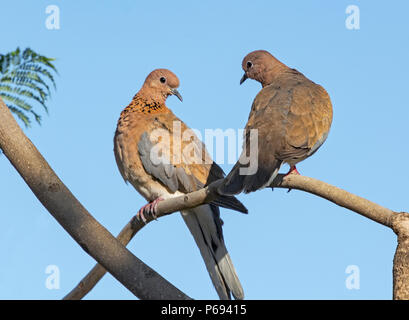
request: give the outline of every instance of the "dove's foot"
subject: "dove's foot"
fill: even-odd
[[[294,166],[290,166],[290,169],[287,174],[286,173],[284,177],[289,176],[287,175],[293,174],[300,175],[300,174],[297,169],[295,165]],[[287,193],[291,191],[293,189],[289,188],[291,189],[288,189]]]
[[[293,166],[291,166],[290,169],[286,175],[285,173],[285,176],[283,177],[285,177],[291,174],[295,174],[300,175],[300,174],[297,169],[295,165]]]
[[[164,200],[164,199],[160,197],[142,207],[138,212],[136,216],[137,220],[141,220],[145,223],[147,220],[145,216],[145,215],[149,216],[149,215],[153,217],[156,221],[157,217],[156,215],[157,213],[157,206],[160,201]]]

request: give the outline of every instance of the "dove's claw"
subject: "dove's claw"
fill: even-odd
[[[291,166],[289,171],[288,172],[284,177],[289,176],[287,175],[293,174],[300,175],[300,174],[297,169],[295,165],[293,166]]]
[[[157,206],[159,202],[163,200],[163,199],[164,198],[160,197],[142,207],[138,212],[136,216],[139,221],[142,220],[145,224],[147,220],[145,216],[145,215],[150,216],[152,216],[153,219],[157,220]]]

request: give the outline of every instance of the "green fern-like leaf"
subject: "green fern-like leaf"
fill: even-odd
[[[4,54],[0,54],[0,95],[4,100],[9,109],[23,122],[26,127],[30,126],[32,119],[41,125],[41,115],[35,109],[38,104],[48,113],[47,102],[51,95],[50,84],[56,89],[55,74],[59,74],[53,64],[54,59],[43,56],[35,52],[28,47],[22,51],[18,47],[15,51]]]
[[[48,94],[44,91],[44,90],[29,79],[25,79],[25,81],[14,83],[11,79],[3,78],[0,82],[1,83],[5,85],[10,84],[16,84],[21,88],[27,88],[32,90],[38,93],[38,94],[44,102]]]
[[[10,79],[17,84],[20,83],[30,80],[34,82],[38,85],[43,86],[47,89],[47,94],[50,94],[50,90],[49,86],[37,73],[29,71],[19,70],[14,70],[9,72],[7,76],[4,78],[9,79]],[[2,81],[0,78],[0,82]]]
[[[28,116],[22,111],[18,108],[12,105],[8,104],[7,103],[8,108],[15,114],[16,114],[19,119],[22,120],[26,127],[29,127],[30,125],[30,120]]]
[[[25,70],[30,71],[37,74],[40,74],[48,78],[52,83],[54,87],[55,88],[56,88],[56,84],[53,76],[52,73],[48,70],[37,65],[33,63],[27,63],[22,65],[21,65],[19,69],[21,70]]]
[[[0,97],[7,102],[7,101],[22,109],[26,111],[28,111],[32,109],[32,106],[24,101],[24,100],[16,96],[7,94],[5,93],[0,93]]]
[[[29,90],[23,89],[23,87],[13,87],[5,85],[0,85],[0,92],[6,93],[10,93],[15,94],[20,97],[24,97],[29,99],[33,99],[35,100],[42,105],[46,112],[48,113],[48,110],[43,98],[38,96],[31,91]]]

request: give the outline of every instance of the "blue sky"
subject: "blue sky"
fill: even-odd
[[[64,182],[99,222],[116,235],[145,202],[135,190],[123,182],[115,164],[112,139],[119,114],[138,90],[149,72],[156,68],[169,68],[179,76],[183,104],[173,97],[168,99],[167,105],[191,127],[198,129],[239,129],[245,126],[251,103],[261,86],[252,80],[240,86],[242,58],[250,51],[263,48],[327,89],[334,105],[334,120],[328,140],[315,155],[297,166],[301,173],[330,183],[397,211],[408,210],[407,188],[408,172],[404,167],[409,161],[407,124],[409,113],[407,98],[409,63],[408,3],[404,1],[384,2],[350,0],[326,1],[164,1],[160,2],[108,1],[2,1],[2,17],[0,21],[0,53],[28,47],[55,59],[58,70],[57,89],[49,103],[50,115],[43,115],[43,125],[24,130]],[[261,191],[239,197],[249,209],[249,216],[222,209],[225,240],[248,299],[390,299],[392,295],[392,262],[397,238],[391,230],[325,200],[303,192],[277,189]],[[0,250],[3,258],[0,268],[0,299],[61,299],[94,265],[95,261],[81,249],[43,207],[3,155],[0,159]],[[198,299],[217,299],[198,250],[180,216],[176,213],[147,225],[127,247],[138,257],[191,297]],[[132,295],[109,274],[86,297],[92,299],[133,299]],[[60,30],[47,30],[45,8],[52,3],[60,8]],[[345,27],[346,9],[352,3],[360,8],[360,30],[350,30]],[[54,264],[60,269],[60,289],[46,289],[46,267]],[[356,265],[360,272],[360,289],[346,289],[346,267]],[[227,173],[233,165],[221,164]]]

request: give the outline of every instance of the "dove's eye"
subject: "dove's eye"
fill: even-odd
[[[248,61],[247,64],[247,69],[250,69],[253,65],[251,61]]]
[[[161,83],[165,83],[166,82],[166,78],[165,77],[161,77],[160,80]]]

